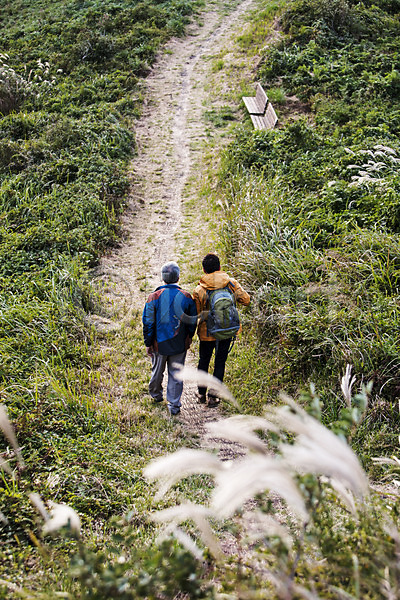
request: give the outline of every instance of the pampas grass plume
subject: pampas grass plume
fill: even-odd
[[[367,493],[369,486],[367,478],[356,456],[348,444],[333,433],[295,404],[290,397],[282,396],[290,407],[283,407],[274,411],[271,415],[273,422],[278,423],[282,428],[297,434],[295,445],[281,444],[281,452],[290,465],[302,472],[307,472],[334,477],[345,485],[359,496]]]
[[[346,401],[348,407],[351,408],[352,388],[356,379],[355,375],[351,376],[352,366],[347,363],[346,371],[341,380],[341,389],[344,397]]]
[[[177,524],[189,519],[193,520],[199,531],[203,542],[209,549],[215,558],[222,558],[223,554],[221,547],[206,518],[212,518],[214,515],[211,510],[201,505],[188,502],[156,512],[152,515],[152,519],[157,522],[164,523],[172,522]]]
[[[21,466],[24,466],[24,462],[14,431],[13,427],[8,417],[6,409],[4,405],[0,404],[0,428],[6,438],[10,443],[13,448]]]
[[[207,473],[214,475],[220,471],[224,466],[217,457],[205,451],[190,449],[181,449],[174,453],[154,460],[144,469],[144,475],[149,481],[160,480],[159,490],[157,494],[157,499],[161,498],[168,490],[173,485],[181,479],[189,475],[196,474]]]
[[[268,452],[266,444],[253,432],[257,430],[267,431],[268,430],[278,431],[277,427],[261,417],[254,417],[242,415],[238,415],[218,421],[206,424],[207,434],[207,438],[217,438],[227,439],[241,444],[250,450],[264,454]]]
[[[216,476],[216,486],[212,495],[211,506],[219,517],[225,518],[231,516],[246,502],[258,494],[268,490],[278,495],[286,501],[289,507],[306,521],[308,515],[303,498],[294,482],[291,474],[282,461],[275,458],[271,458],[259,455],[251,455],[240,461],[236,461],[229,470],[219,472]]]
[[[60,504],[52,502],[49,502],[50,506],[50,518],[45,523],[43,527],[43,534],[46,535],[56,532],[65,527],[69,527],[72,533],[79,535],[81,526],[80,519],[76,511],[66,504]]]
[[[237,407],[239,406],[230,391],[220,380],[204,371],[199,370],[189,366],[183,366],[175,362],[175,366],[178,371],[176,374],[176,378],[182,381],[188,381],[204,387],[212,389],[218,397],[228,400]]]

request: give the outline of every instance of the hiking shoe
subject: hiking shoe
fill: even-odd
[[[153,398],[154,403],[159,404],[157,403],[161,403],[163,402],[163,398]]]
[[[196,394],[198,402],[201,404],[205,404],[206,402],[206,394],[202,394],[198,393]]]
[[[181,411],[179,407],[178,409],[173,410],[175,411],[170,411],[170,415],[173,416],[179,415]]]
[[[216,407],[220,404],[220,400],[217,397],[209,395],[208,397],[208,401],[207,406],[210,408]]]

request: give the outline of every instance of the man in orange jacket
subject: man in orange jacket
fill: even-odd
[[[234,296],[236,301],[244,305],[249,305],[250,301],[250,296],[235,279],[231,278],[228,274],[221,270],[219,257],[215,254],[211,253],[205,256],[202,263],[204,273],[201,278],[199,284],[195,289],[193,295],[195,301],[198,315],[208,310],[208,292],[217,289],[228,288]],[[216,338],[210,335],[207,329],[207,320],[200,318],[197,331],[200,341],[200,353],[198,369],[207,372],[212,355],[215,349],[215,359],[213,375],[222,382],[225,371],[225,366],[232,340],[232,338],[217,341]],[[208,396],[208,407],[214,407],[219,404],[219,400],[213,393],[209,391]],[[200,403],[205,403],[207,399],[206,396],[207,388],[200,386],[198,388],[198,396]]]

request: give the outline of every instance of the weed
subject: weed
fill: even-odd
[[[218,58],[213,61],[212,70],[213,73],[220,71],[224,66],[224,62],[223,58]]]
[[[285,94],[284,93],[282,89],[278,87],[279,88],[269,88],[267,91],[267,95],[271,103],[284,105],[286,100]]]
[[[235,116],[233,112],[231,107],[227,106],[223,106],[218,109],[207,110],[205,113],[205,117],[206,121],[210,121],[215,127],[225,127],[231,122],[235,120]]]

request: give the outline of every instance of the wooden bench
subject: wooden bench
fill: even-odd
[[[243,97],[243,100],[248,111],[250,115],[264,115],[268,104],[268,99],[267,95],[260,84],[257,84],[256,95],[255,97]]]
[[[278,119],[274,109],[270,102],[267,107],[266,111],[264,115],[254,115],[250,114],[251,119],[253,123],[255,129],[273,129],[277,123]]]
[[[273,129],[277,123],[278,119],[272,104],[268,100],[267,95],[260,84],[257,84],[256,95],[255,97],[243,97],[244,103],[250,115],[254,128],[259,130],[262,129]]]

